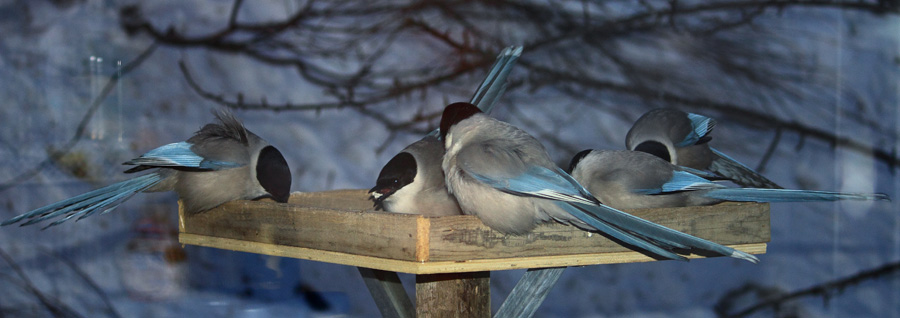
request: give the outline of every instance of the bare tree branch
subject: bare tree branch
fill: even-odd
[[[516,106],[512,106],[508,108],[511,114],[512,114],[532,130],[537,130],[536,138],[547,141],[554,146],[565,151],[567,153],[573,155],[581,150],[578,147],[557,137],[557,134],[553,132],[539,129],[544,126],[539,124],[520,112]]]
[[[59,300],[51,298],[45,295],[38,289],[34,285],[21,268],[1,247],[0,249],[0,258],[3,258],[10,267],[18,276],[26,290],[37,298],[41,305],[55,317],[80,317],[80,315]]]
[[[223,106],[235,109],[252,110],[293,111],[320,111],[324,109],[341,109],[345,108],[352,109],[361,114],[376,120],[391,130],[407,130],[418,133],[424,133],[430,131],[425,129],[417,129],[413,127],[417,123],[429,121],[440,116],[439,112],[417,117],[405,122],[396,122],[379,112],[367,109],[364,102],[358,102],[350,100],[343,100],[336,102],[320,103],[298,104],[287,104],[275,106],[270,105],[264,98],[260,103],[245,103],[240,93],[236,101],[230,101],[219,95],[208,92],[199,86],[190,74],[183,61],[179,61],[179,65],[183,74],[190,87],[204,98],[217,103]]]
[[[776,128],[775,133],[770,144],[766,150],[762,158],[757,166],[755,170],[760,173],[764,172],[767,164],[779,144],[781,139],[782,131],[780,128]]]
[[[895,274],[900,270],[900,261],[883,265],[873,269],[865,270],[853,275],[834,280],[782,295],[772,299],[765,300],[735,313],[729,313],[722,311],[717,312],[719,316],[732,318],[745,317],[751,314],[767,308],[776,308],[793,300],[800,298],[812,296],[821,296],[826,302],[832,297],[850,287],[872,280]]]
[[[237,17],[243,1],[235,1],[226,26],[204,35],[189,36],[170,27],[166,31],[149,23],[137,7],[126,7],[120,13],[122,27],[133,34],[146,34],[163,45],[178,47],[200,47],[216,52],[241,54],[261,63],[294,68],[307,84],[319,86],[330,95],[331,101],[312,103],[286,103],[282,106],[271,105],[263,98],[261,103],[247,103],[239,93],[233,101],[203,89],[182,65],[182,70],[191,88],[204,98],[232,108],[278,111],[315,111],[350,108],[392,130],[424,132],[423,125],[439,117],[439,110],[400,120],[385,115],[385,105],[420,92],[445,89],[447,84],[488,65],[493,57],[492,49],[486,46],[524,32],[527,55],[518,63],[526,68],[532,91],[548,85],[567,95],[587,100],[588,96],[639,99],[649,105],[658,104],[712,112],[739,119],[741,124],[755,129],[791,132],[871,156],[892,166],[900,162],[892,150],[770,114],[756,108],[772,108],[791,103],[817,103],[834,88],[809,79],[817,66],[790,46],[792,39],[754,24],[756,20],[791,9],[850,10],[880,15],[900,13],[897,1],[842,1],[802,0],[754,1],[747,0],[688,3],[673,1],[644,1],[637,5],[610,10],[603,4],[583,2],[580,7],[534,1],[445,1],[379,2],[349,5],[342,2],[317,3],[312,0],[283,20],[244,24]],[[380,65],[385,57],[404,48],[394,41],[413,36],[447,47],[449,64],[423,67],[417,65],[389,68]],[[663,52],[674,49],[708,68],[709,78],[695,78],[695,72],[678,72],[648,64],[622,48],[630,46]],[[897,137],[864,115],[851,114],[847,117],[889,138]],[[716,91],[752,92],[754,100],[735,98],[721,100],[711,97]],[[346,61],[363,61],[340,72],[319,65],[325,61]],[[745,34],[763,37],[773,45],[746,45],[756,39]],[[360,55],[350,59],[348,51]]]
[[[68,259],[64,258],[49,250],[43,251],[67,266],[81,278],[84,282],[101,300],[104,304],[106,313],[111,317],[122,317],[116,310],[108,296],[92,278],[78,266]]]
[[[674,93],[662,93],[658,90],[642,87],[624,85],[612,82],[595,80],[583,77],[576,77],[570,74],[546,68],[524,61],[520,61],[521,65],[561,80],[569,81],[599,90],[607,90],[640,97],[657,98],[662,95],[667,103],[690,109],[716,112],[725,116],[735,118],[740,122],[750,126],[771,128],[794,132],[804,137],[808,137],[826,142],[835,147],[840,147],[863,154],[872,156],[878,160],[893,166],[900,165],[900,159],[890,151],[843,136],[839,136],[831,132],[818,128],[812,127],[796,121],[781,119],[772,115],[759,112],[735,104],[682,96]]]

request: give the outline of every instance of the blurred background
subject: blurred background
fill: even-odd
[[[525,45],[524,53],[511,74],[509,88],[492,116],[518,126],[538,138],[562,167],[583,148],[623,149],[626,131],[640,115],[653,108],[670,107],[714,117],[719,121],[710,144],[788,188],[885,193],[900,199],[896,170],[900,112],[900,11],[899,1],[346,1],[240,0],[196,1],[41,0],[0,2],[0,119],[0,220],[126,178],[121,163],[163,144],[184,140],[212,119],[211,109],[230,107],[248,128],[280,149],[291,165],[294,192],[371,188],[381,167],[401,149],[435,127],[445,104],[469,99],[499,51],[507,45]],[[379,313],[354,267],[178,245],[175,194],[139,194],[111,213],[41,231],[39,226],[0,228],[0,317],[122,317],[201,316],[230,317],[372,317]],[[541,317],[900,317],[900,215],[895,202],[772,204],[772,241],[758,265],[727,258],[568,268],[536,315]],[[492,304],[496,310],[523,271],[492,272]],[[409,288],[412,276],[402,276]]]

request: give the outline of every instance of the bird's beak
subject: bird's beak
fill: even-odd
[[[370,189],[368,193],[370,194],[369,199],[374,202],[374,207],[378,210],[384,210],[383,203],[384,200],[394,193],[393,189],[376,186]]]

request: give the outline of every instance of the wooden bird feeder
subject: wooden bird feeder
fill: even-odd
[[[527,274],[535,277],[526,286],[522,280],[496,316],[519,316],[522,310],[535,310],[565,267],[604,264],[655,261],[650,257],[624,247],[602,236],[562,224],[544,224],[525,236],[504,235],[487,227],[475,216],[428,217],[374,211],[365,190],[337,190],[311,193],[293,193],[287,205],[268,201],[235,201],[196,215],[186,215],[179,209],[179,241],[184,244],[358,266],[384,317],[490,317],[489,272],[494,270],[531,269]],[[624,210],[644,219],[753,254],[764,254],[770,237],[769,205],[757,203],[724,203],[715,206],[663,209]],[[396,272],[416,274],[416,303],[415,308],[397,279]],[[543,268],[556,268],[553,275],[539,272]]]

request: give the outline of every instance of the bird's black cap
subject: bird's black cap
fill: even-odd
[[[276,202],[286,203],[289,198],[292,179],[289,167],[285,159],[282,155],[279,150],[272,146],[267,146],[260,151],[256,168],[257,175],[257,179],[262,186],[272,197]]]
[[[474,114],[483,112],[477,107],[471,103],[461,102],[448,105],[443,112],[440,124],[440,128],[441,140],[444,140],[450,128],[457,123],[472,116]]]

